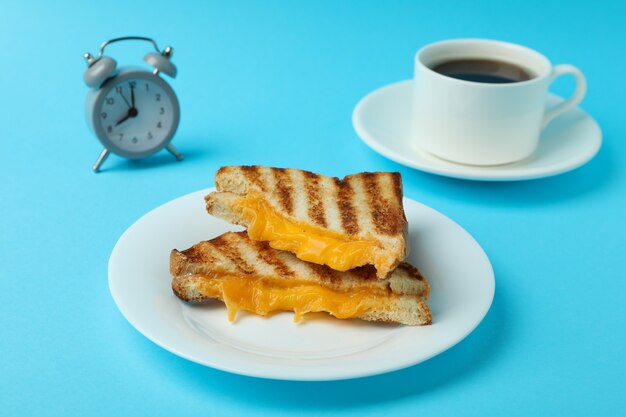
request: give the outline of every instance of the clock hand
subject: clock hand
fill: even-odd
[[[121,119],[116,122],[115,126],[117,126],[124,122],[130,118],[132,117],[130,111],[128,114]]]
[[[139,113],[137,109],[133,107],[130,107],[126,115],[121,119],[116,122],[115,126],[117,126],[124,122],[130,118],[134,118],[137,117],[138,113]]]
[[[125,102],[128,106],[130,108],[134,108],[134,103],[132,107],[131,105],[123,94],[121,90],[121,87],[119,91],[118,89],[118,92],[121,96]]]
[[[135,108],[135,100],[134,87],[131,86],[131,98],[132,108]]]

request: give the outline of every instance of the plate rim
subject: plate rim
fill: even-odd
[[[578,106],[574,108],[581,111],[588,119],[597,133],[597,139],[595,139],[595,145],[589,152],[580,154],[577,158],[539,169],[530,170],[526,173],[520,173],[513,171],[503,171],[501,167],[506,167],[506,165],[492,167],[476,166],[467,166],[442,160],[441,168],[437,168],[436,159],[434,164],[426,164],[404,156],[397,151],[379,141],[365,128],[360,115],[364,107],[377,96],[386,92],[391,89],[407,86],[413,83],[413,79],[406,79],[382,86],[370,92],[361,98],[354,107],[352,114],[352,125],[360,140],[375,152],[393,161],[405,166],[431,174],[466,180],[481,181],[523,181],[550,177],[571,171],[584,165],[597,155],[603,142],[602,132],[596,120],[588,113]],[[481,173],[474,172],[473,169],[494,169],[492,173],[485,172]],[[550,99],[564,100],[559,95],[548,93]],[[447,169],[444,164],[453,164],[454,170]]]
[[[323,376],[319,375],[294,374],[293,369],[286,368],[274,369],[272,373],[264,372],[245,371],[245,367],[235,367],[215,361],[208,361],[181,350],[149,332],[129,314],[129,310],[120,302],[120,298],[116,295],[119,288],[114,282],[111,272],[113,261],[119,249],[120,242],[147,216],[169,205],[184,199],[190,199],[197,195],[201,195],[213,191],[214,187],[188,193],[170,200],[145,213],[131,224],[119,237],[111,253],[108,263],[108,281],[109,291],[117,308],[125,319],[132,327],[149,340],[161,348],[177,356],[198,364],[222,371],[245,376],[266,379],[294,381],[331,381],[352,379],[384,374],[413,366],[428,360],[452,348],[462,341],[480,325],[489,311],[493,302],[496,287],[494,270],[490,260],[483,248],[473,236],[464,228],[444,214],[433,208],[404,195],[404,199],[409,201],[440,216],[467,236],[480,252],[487,268],[485,278],[491,293],[484,295],[489,300],[482,305],[482,309],[471,325],[466,328],[463,334],[459,333],[452,341],[426,355],[398,362],[391,366],[372,367],[364,371],[360,368],[354,368],[350,371],[336,374]]]

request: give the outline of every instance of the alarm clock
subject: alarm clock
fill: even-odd
[[[171,143],[178,126],[180,117],[179,102],[172,88],[159,74],[165,74],[173,78],[177,75],[177,70],[171,59],[173,49],[168,47],[161,51],[154,40],[146,37],[130,36],[108,40],[101,45],[98,56],[94,57],[88,53],[83,54],[88,66],[84,74],[84,81],[91,89],[87,95],[86,106],[86,116],[88,124],[104,148],[93,167],[94,172],[98,172],[102,164],[111,152],[123,157],[131,159],[145,158],[165,148],[179,161],[184,158]],[[106,46],[116,42],[129,40],[150,42],[156,51],[145,54],[144,60],[153,70],[148,70],[137,67],[125,67],[117,70],[117,63],[113,58],[103,55]]]

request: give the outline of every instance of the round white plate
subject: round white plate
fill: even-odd
[[[408,260],[419,268],[432,284],[430,303],[433,317],[432,326],[418,327],[371,323],[358,320],[339,320],[322,313],[307,315],[301,323],[293,323],[293,313],[283,312],[265,318],[239,311],[235,324],[228,322],[226,309],[221,302],[215,301],[202,305],[190,305],[176,298],[170,289],[169,255],[172,248],[185,249],[200,241],[213,238],[227,231],[240,229],[206,214],[203,197],[212,190],[204,190],[181,197],[152,210],[127,229],[116,244],[109,261],[109,287],[116,304],[126,319],[147,338],[170,352],[195,362],[233,373],[259,377],[290,380],[335,380],[378,374],[406,367],[423,361],[453,346],[469,334],[485,316],[493,299],[495,284],[493,270],[487,257],[477,242],[461,227],[433,209],[406,198],[404,204],[410,227],[410,243],[412,250]]]
[[[436,157],[424,151],[410,141],[410,117],[411,111],[412,81],[407,80],[385,86],[370,93],[357,104],[353,112],[353,125],[358,135],[370,148],[388,158],[401,164],[427,172],[445,176],[471,180],[506,181],[531,179],[552,176],[572,170],[584,164],[594,157],[600,148],[602,140],[601,130],[593,118],[580,108],[573,109],[556,118],[542,133],[539,147],[536,152],[524,160],[504,165],[486,167],[457,164]],[[547,106],[551,107],[563,99],[550,94],[547,99]]]

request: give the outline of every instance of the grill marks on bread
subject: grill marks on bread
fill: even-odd
[[[283,260],[280,256],[274,256],[277,255],[266,251],[268,244],[267,242],[252,242],[256,249],[256,253],[259,259],[264,263],[272,267],[274,274],[283,277],[294,277],[294,272]]]
[[[233,273],[243,275],[254,275],[288,277],[294,277],[294,270],[288,266],[282,256],[282,252],[270,248],[268,242],[259,242],[250,240],[245,232],[228,232],[209,241],[202,241],[188,249],[181,251],[173,250],[173,256],[184,260],[185,265],[192,269],[182,270],[179,265],[172,264],[171,272],[174,277],[191,273],[209,273],[213,270],[222,270],[228,273]]]
[[[274,275],[284,277],[292,277],[294,273],[276,254],[274,250],[268,250],[269,245],[265,242],[258,242],[248,239],[245,232],[227,233],[221,236],[222,239],[215,245],[217,250],[223,253],[230,259],[236,258],[243,261],[243,268],[246,274],[255,274],[267,276]]]
[[[313,275],[318,277],[321,282],[331,283],[335,283],[341,280],[340,273],[326,266],[312,263],[308,263],[307,266],[312,271]]]
[[[356,234],[360,231],[358,216],[353,205],[353,200],[355,196],[352,186],[349,181],[344,181],[334,178],[337,189],[337,200],[338,208],[341,218],[342,228],[349,234]]]
[[[320,181],[320,175],[315,174],[307,171],[302,171],[302,175],[304,178],[303,184],[306,191],[305,194],[308,200],[308,216],[315,224],[325,228],[327,227],[326,213],[324,201],[322,199],[322,194]]]
[[[372,222],[378,233],[385,235],[394,235],[402,232],[405,218],[404,213],[394,201],[402,200],[400,177],[398,173],[389,173],[385,175],[379,175],[372,173],[363,173],[361,176],[364,189],[364,193],[368,198],[368,204],[371,208],[370,213]]]
[[[254,184],[264,192],[268,191],[267,190],[267,186],[265,182],[262,178],[260,168],[259,166],[244,166],[240,167],[243,172],[245,176],[250,182]]]
[[[356,219],[358,230],[377,232],[372,221],[372,215],[371,211],[375,209],[370,204],[371,196],[366,195],[366,190],[363,179],[363,174],[359,174],[346,177],[343,182],[350,185],[348,186],[353,190],[352,197],[350,202]]]
[[[281,205],[285,212],[290,215],[293,213],[294,205],[292,195],[294,191],[293,187],[293,183],[288,169],[274,168],[270,171],[274,175],[276,195]]]
[[[326,266],[301,261],[290,253],[271,248],[268,242],[259,242],[250,240],[245,232],[228,232],[209,241],[203,241],[183,251],[173,250],[170,259],[170,271],[175,279],[181,279],[196,274],[205,275],[206,279],[219,278],[221,274],[265,278],[285,279],[285,283],[295,279],[301,282],[319,283],[329,288],[345,291],[355,288],[369,287],[400,294],[427,296],[429,291],[429,285],[416,268],[406,263],[401,263],[398,267],[387,279],[381,280],[377,278],[375,269],[371,264],[343,272],[336,271]],[[399,282],[400,286],[393,283]]]
[[[230,260],[236,266],[239,271],[245,274],[252,274],[255,270],[254,263],[247,260],[242,256],[242,251],[239,250],[238,242],[237,241],[241,239],[241,235],[227,233],[220,236],[212,241],[214,247],[218,249],[217,253]]]
[[[303,170],[266,167],[260,166],[229,166],[219,169],[216,178],[218,190],[239,193],[247,193],[254,189],[258,191],[272,196],[272,202],[287,215],[302,219],[323,228],[341,231],[351,235],[370,231],[380,235],[393,236],[403,233],[406,224],[406,220],[402,206],[402,187],[400,174],[387,172],[366,172],[347,176],[343,179],[325,176]]]
[[[170,271],[173,276],[183,275],[189,273],[206,273],[216,264],[222,265],[223,268],[240,273],[245,273],[245,271],[230,259],[218,251],[213,251],[212,249],[217,238],[210,242],[203,241],[188,249],[181,251],[175,250],[171,251],[174,257],[185,260],[187,269],[183,270],[184,266],[180,263],[170,263]]]

